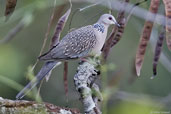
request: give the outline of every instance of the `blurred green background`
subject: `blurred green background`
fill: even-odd
[[[121,40],[112,50],[108,58],[107,65],[109,68],[107,72],[103,72],[101,76],[102,78],[106,77],[106,80],[102,80],[105,85],[102,92],[104,97],[103,109],[104,113],[113,114],[113,113],[120,114],[150,114],[156,111],[161,112],[163,111],[171,113],[171,74],[159,61],[158,68],[158,74],[156,78],[152,80],[150,78],[152,75],[152,69],[153,51],[150,44],[146,52],[144,64],[142,70],[140,78],[135,75],[134,60],[142,28],[144,23],[144,19],[140,19],[135,16],[132,16],[127,25],[123,36]],[[4,98],[15,99],[16,94],[22,89],[22,86],[26,85],[29,81],[26,77],[29,66],[34,64],[39,54],[47,28],[48,21],[53,9],[54,0],[18,0],[16,8],[14,12],[7,22],[4,21],[5,2],[4,0],[0,0],[0,40],[4,38],[8,33],[11,30],[26,16],[32,17],[24,22],[29,24],[10,41],[6,44],[0,44],[0,96]],[[79,96],[74,87],[73,78],[77,68],[79,61],[71,61],[69,64],[68,82],[69,90],[68,104],[66,100],[63,83],[63,64],[56,68],[55,68],[48,82],[44,82],[41,88],[40,94],[43,101],[55,104],[56,105],[77,108],[82,110],[82,103],[78,100]],[[99,5],[75,14],[71,23],[71,28],[77,28],[89,24],[95,23],[102,13],[108,13],[108,9]],[[46,47],[46,52],[48,49],[50,40],[53,35],[55,26],[59,17],[66,11],[69,6],[68,2],[63,0],[57,0],[55,18],[52,25],[49,37]],[[80,2],[73,2],[73,6],[71,14],[78,8],[82,8],[90,4],[88,3],[78,1]],[[69,31],[69,25],[71,18],[71,15],[62,33],[62,37]],[[171,55],[166,46],[165,42],[163,49],[170,60]],[[144,2],[140,7],[148,9],[150,1]],[[43,62],[39,62],[35,69],[35,74],[38,72]],[[24,99],[35,100],[34,98],[25,97]],[[117,11],[112,11],[112,12],[116,17]],[[137,0],[131,0],[131,3],[136,3]],[[141,29],[139,29],[134,25],[139,25]],[[156,29],[159,26],[155,25]],[[160,11],[163,6],[161,5]],[[111,27],[109,31],[111,31]]]

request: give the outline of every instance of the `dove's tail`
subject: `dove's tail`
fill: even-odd
[[[50,62],[46,62],[40,70],[34,79],[30,82],[17,94],[16,99],[21,99],[31,90],[38,84],[39,84],[41,80],[45,78],[52,70],[54,68],[58,65],[59,65],[60,62],[52,61],[48,61]]]

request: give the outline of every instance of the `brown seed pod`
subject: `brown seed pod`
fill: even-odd
[[[147,1],[147,0],[140,1],[134,4],[130,11],[130,13],[126,19],[125,16],[125,8],[127,4],[129,1],[130,0],[125,0],[125,3],[123,3],[124,5],[123,9],[120,10],[117,17],[117,21],[120,25],[119,29],[118,27],[114,27],[110,35],[109,36],[108,40],[106,41],[102,49],[103,54],[103,58],[105,62],[109,53],[110,49],[111,48],[117,44],[120,40],[121,39],[124,32],[125,27],[129,19],[132,14],[133,9],[137,6]]]
[[[65,94],[67,98],[68,96],[68,83],[67,79],[68,73],[68,62],[64,62],[64,75],[63,73],[64,84]]]
[[[65,25],[65,23],[66,23],[71,12],[71,9],[72,5],[70,0],[70,7],[65,14],[61,17],[60,17],[56,26],[55,32],[53,37],[52,38],[50,46],[50,48],[52,48],[58,44],[60,37],[60,35]],[[64,86],[66,98],[68,95],[68,84],[67,80],[68,70],[68,62],[64,62],[64,72],[63,76],[64,80]]]
[[[58,23],[57,23],[54,35],[52,38],[50,46],[52,48],[58,44],[60,37],[61,32],[63,29],[65,25],[65,23],[66,23],[71,12],[71,8],[72,6],[70,3],[71,6],[70,7],[65,14],[61,17],[60,18],[58,21]],[[64,62],[64,72],[63,76],[64,80],[64,86],[66,98],[68,95],[68,84],[67,80],[68,70],[68,62]]]
[[[17,0],[6,0],[6,4],[5,13],[4,15],[6,16],[6,21],[14,11],[17,3]]]
[[[125,26],[126,22],[125,15],[125,9],[123,9],[118,13],[117,20],[118,24],[120,24],[120,27],[119,28],[115,26],[110,34],[108,39],[105,43],[102,49],[103,54],[103,58],[105,62],[106,60],[108,55],[111,47],[112,47],[117,43],[118,43],[121,38],[124,31]],[[130,0],[125,0],[126,3],[130,2],[128,1]],[[128,4],[124,4],[126,8],[126,6]]]
[[[120,26],[117,30],[117,32],[114,39],[113,39],[111,43],[111,47],[115,46],[120,40],[124,32],[125,25],[126,23],[126,19],[124,18],[122,18],[120,22]]]
[[[166,39],[168,48],[171,52],[171,0],[163,0],[165,6],[166,20]]]
[[[126,22],[125,24],[126,20],[124,17],[119,19],[121,19],[121,21],[117,23],[121,24],[120,25],[120,27],[119,28],[115,27],[109,36],[108,40],[105,42],[103,49],[102,48],[104,60],[106,60],[109,53],[110,49],[111,48],[117,44],[120,40],[123,34],[125,26]]]
[[[147,19],[147,21],[145,23],[142,34],[140,40],[138,49],[136,53],[136,59],[135,63],[137,75],[140,76],[140,73],[142,66],[144,58],[147,45],[149,41],[153,25],[153,22],[149,20],[148,19],[152,19],[153,20],[155,19],[155,15],[153,16],[147,14]],[[151,0],[151,2],[149,10],[151,13],[155,14],[157,13],[160,2],[160,0]]]
[[[153,61],[153,77],[157,75],[157,66],[160,56],[162,49],[163,43],[165,36],[165,31],[163,30],[160,34],[158,38],[157,43],[155,49],[155,51]]]
[[[61,17],[60,18],[58,21],[58,23],[57,23],[54,35],[52,38],[50,46],[50,48],[52,48],[58,44],[60,37],[60,35],[65,25],[65,23],[66,23],[71,12],[71,8],[72,6],[70,1],[70,7],[65,14]],[[64,83],[65,95],[68,96],[68,84],[67,80],[68,70],[68,62],[64,62],[64,75],[63,73]]]
[[[65,24],[67,21],[71,11],[71,8],[69,8],[65,14],[59,19],[57,24],[56,27],[54,35],[52,38],[52,40],[50,45],[51,49],[52,47],[57,45],[59,41],[61,31],[62,31],[65,25]]]

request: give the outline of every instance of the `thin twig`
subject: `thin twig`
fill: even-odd
[[[21,21],[9,32],[8,33],[1,41],[0,39],[0,44],[8,43],[8,42],[14,38],[17,34],[18,33],[24,28],[25,24],[24,25],[23,21]]]
[[[79,10],[80,9],[75,9],[77,10],[73,11],[73,15],[72,13],[71,18],[69,24],[69,32],[71,29],[71,25],[73,18],[75,15]]]
[[[107,1],[109,9],[109,14],[113,14],[112,13],[111,1],[109,0]]]
[[[50,30],[51,24],[52,26],[52,21],[54,17],[56,5],[56,0],[54,0],[54,5],[53,9],[52,14],[48,22],[48,25],[47,30],[45,34],[45,38],[44,39],[43,44],[40,51],[39,56],[41,55],[45,47],[48,37]],[[38,62],[38,61],[37,59],[34,65],[33,64],[32,70],[34,70],[34,69]]]
[[[1,40],[0,39],[0,44],[8,43],[8,42],[14,38],[17,34],[18,33],[26,27],[32,22],[33,18],[31,13],[29,12],[30,13],[26,13],[25,15],[20,21],[12,30],[8,32],[6,36]]]
[[[50,26],[51,28],[52,21],[54,17],[56,4],[56,0],[54,0],[54,7],[52,13],[52,14],[49,20],[47,29],[43,43],[39,56],[41,55],[45,47],[48,37],[50,30]]]
[[[53,9],[52,14],[49,20],[48,25],[47,32],[46,30],[45,36],[41,50],[39,54],[39,57],[41,55],[45,47],[48,37],[50,30],[50,26],[51,28],[52,21],[54,17],[56,5],[56,0],[54,0],[54,5]],[[43,83],[44,79],[43,79],[40,84],[39,88],[38,89],[38,94],[37,95],[41,94],[40,93],[40,89]],[[32,72],[33,71],[38,62],[38,58],[32,68]]]
[[[40,82],[39,89],[38,87],[36,98],[40,96],[40,88],[41,88],[44,81],[44,79]]]
[[[126,19],[126,23],[127,25],[128,21],[132,15],[135,8],[141,4],[147,1],[148,0],[141,0],[143,1],[138,1],[138,2],[134,4],[130,10],[130,12]]]
[[[105,1],[102,1],[86,6],[82,8],[79,8],[74,11],[73,14],[71,15],[71,19],[69,24],[69,30],[71,30],[71,23],[72,23],[73,18],[79,10],[81,12],[89,8],[93,7],[100,4],[101,3]],[[93,16],[94,17],[98,15]],[[85,23],[87,23],[87,21]],[[103,10],[102,11],[103,11]],[[99,14],[99,13],[98,13]],[[91,18],[90,19],[91,19]],[[89,20],[88,20],[89,21]]]
[[[99,1],[99,2],[92,4],[82,8],[79,8],[79,10],[80,12],[94,6],[98,5],[103,2],[105,1]]]

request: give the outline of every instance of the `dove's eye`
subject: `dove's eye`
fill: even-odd
[[[107,18],[110,20],[112,20],[112,17]]]

